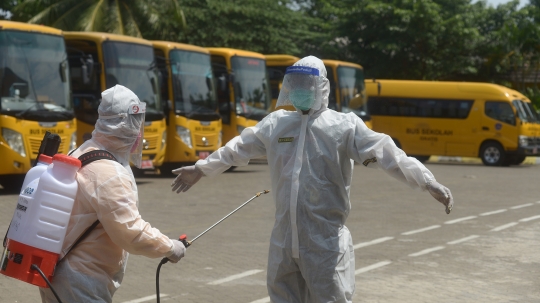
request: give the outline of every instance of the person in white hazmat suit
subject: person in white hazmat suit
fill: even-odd
[[[266,156],[271,175],[273,194],[276,206],[275,221],[270,241],[267,272],[267,286],[271,301],[275,303],[308,302],[351,302],[355,287],[355,262],[352,239],[345,223],[351,207],[349,196],[354,160],[368,167],[379,168],[412,187],[427,190],[450,211],[453,205],[453,200],[450,190],[437,182],[431,172],[416,159],[409,157],[397,147],[389,136],[369,129],[355,113],[344,114],[328,109],[329,84],[323,62],[315,57],[309,55],[287,68],[276,106],[293,105],[298,111],[279,110],[269,114],[255,126],[244,129],[241,134],[203,160],[199,160],[195,165],[172,170],[178,175],[172,184],[173,191],[182,192],[187,190],[203,176],[215,176],[234,166],[247,165],[250,159]]]
[[[171,239],[142,219],[138,209],[138,193],[136,183],[130,167],[130,160],[135,166],[140,166],[142,156],[141,141],[144,124],[145,103],[140,101],[132,91],[120,84],[102,92],[102,99],[98,109],[99,116],[90,140],[83,143],[71,156],[77,157],[92,150],[105,150],[111,153],[117,161],[103,159],[92,162],[80,169],[77,174],[78,190],[75,200],[60,258],[62,258],[79,237],[98,219],[100,223],[63,259],[57,265],[52,281],[52,285],[62,302],[112,302],[112,298],[122,281],[129,253],[155,258],[168,257],[174,264],[184,256],[185,248],[181,241]],[[49,288],[39,288],[42,302],[58,302]]]

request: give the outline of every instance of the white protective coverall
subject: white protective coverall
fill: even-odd
[[[266,156],[271,174],[273,197],[276,205],[275,222],[271,236],[268,259],[267,285],[271,301],[275,303],[314,302],[351,302],[355,287],[355,262],[352,239],[345,223],[351,208],[349,194],[355,161],[368,167],[379,168],[413,188],[428,189],[428,182],[436,182],[431,172],[416,159],[409,157],[397,147],[389,136],[369,129],[360,118],[353,113],[344,114],[328,109],[329,84],[323,62],[316,57],[310,56],[299,60],[294,66],[305,66],[318,69],[320,77],[315,101],[308,113],[279,110],[269,114],[255,126],[246,128],[243,132],[205,159],[197,162],[194,166],[206,176],[215,176],[225,171],[231,166],[247,165],[250,159]],[[196,182],[197,178],[182,177],[183,172],[196,176],[192,169],[172,171],[180,174],[177,178],[174,191],[183,181],[188,188]],[[451,193],[444,187],[444,197],[451,200]],[[289,93],[282,88],[280,95]]]
[[[129,253],[155,258],[170,256],[175,248],[174,242],[141,218],[138,209],[138,191],[129,163],[130,151],[135,142],[144,119],[144,115],[126,115],[128,107],[140,102],[137,96],[127,88],[118,85],[103,92],[101,104],[98,109],[99,115],[91,139],[83,143],[71,156],[77,157],[89,151],[100,149],[110,151],[119,162],[108,160],[98,160],[81,168],[77,174],[78,189],[66,235],[61,258],[87,228],[99,218],[100,224],[62,260],[58,263],[52,282],[53,287],[62,301],[71,303],[78,302],[112,302],[113,293],[120,287],[123,277]],[[39,288],[43,302],[57,302],[51,290],[47,288]]]

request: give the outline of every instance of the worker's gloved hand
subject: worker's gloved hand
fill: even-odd
[[[173,246],[171,254],[167,256],[170,262],[175,263],[177,263],[180,259],[184,257],[186,249],[184,245],[181,241],[171,239],[172,243],[173,241]]]
[[[427,187],[428,190],[433,197],[444,205],[446,206],[446,212],[448,215],[451,211],[454,203],[452,195],[449,189],[441,184],[437,182],[434,180],[430,181],[432,182],[428,182]]]
[[[199,181],[202,176],[204,176],[203,172],[198,168],[194,165],[192,166],[187,166],[172,170],[173,173],[179,175],[175,179],[171,185],[172,191],[176,191],[178,193],[187,191],[190,187]]]

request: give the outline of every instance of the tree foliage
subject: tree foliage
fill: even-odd
[[[185,24],[184,15],[177,0],[150,1],[140,0],[21,0],[19,4],[13,8],[13,20],[46,25],[69,31],[99,31],[141,37],[143,32],[148,33],[163,31],[164,20],[173,20],[182,28]],[[162,13],[167,12],[167,17]]]
[[[194,0],[183,0],[182,4],[185,11],[188,26],[185,31],[179,32],[178,40],[187,43],[203,46],[218,46],[236,48],[265,53],[285,53],[295,55],[302,55],[301,46],[312,38],[313,34],[307,31],[311,21],[309,17],[305,17],[301,12],[291,9],[291,2],[287,1],[265,0],[254,1],[246,0],[233,0],[229,1],[211,0],[204,1]]]

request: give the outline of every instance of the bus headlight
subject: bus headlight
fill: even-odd
[[[9,146],[12,149],[23,157],[27,157],[26,156],[22,134],[13,130],[6,128],[2,128],[2,136]]]
[[[529,141],[527,136],[520,135],[519,138],[518,143],[520,147],[527,147],[528,145],[528,141]]]
[[[192,148],[191,134],[190,130],[186,128],[181,126],[177,126],[176,129],[178,135],[183,142],[190,148]]]
[[[71,151],[77,148],[77,134],[75,131],[71,136],[69,148],[69,151]]]
[[[162,150],[165,146],[167,137],[167,131],[164,131],[162,135],[161,144],[161,148]]]
[[[240,135],[245,128],[245,127],[238,125],[237,128],[238,135]]]

